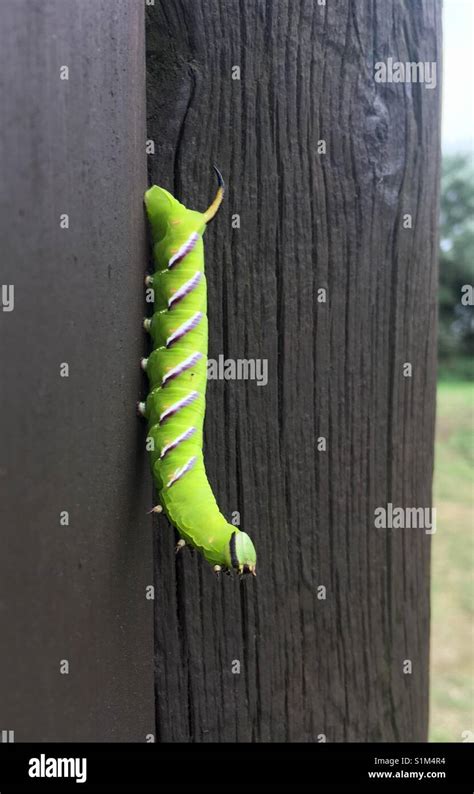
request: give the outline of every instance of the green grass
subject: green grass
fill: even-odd
[[[473,570],[474,530],[473,470],[474,466],[474,383],[446,381],[438,385],[434,500],[437,511],[437,531],[433,537],[432,566],[431,696],[430,711],[430,741],[458,742],[463,740],[463,731],[474,731],[473,607],[474,603]]]

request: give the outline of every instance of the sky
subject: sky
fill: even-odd
[[[442,147],[444,152],[474,150],[474,0],[443,0],[443,86]]]

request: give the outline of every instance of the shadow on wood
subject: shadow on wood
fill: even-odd
[[[1,155],[2,283],[14,285],[14,310],[0,313],[2,391],[0,476],[3,523],[0,569],[0,613],[3,648],[0,665],[0,729],[12,730],[16,741],[142,741],[153,732],[152,601],[146,599],[146,587],[152,583],[150,506],[151,484],[144,448],[145,432],[134,414],[143,386],[138,363],[145,347],[142,329],[145,226],[142,199],[146,184],[144,14],[142,5],[119,0],[111,5],[104,0],[31,2],[2,2],[0,69],[3,77]]]

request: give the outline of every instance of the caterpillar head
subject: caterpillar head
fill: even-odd
[[[251,573],[256,576],[256,551],[250,536],[245,532],[234,530],[229,541],[228,552],[228,562],[229,566],[240,573]]]

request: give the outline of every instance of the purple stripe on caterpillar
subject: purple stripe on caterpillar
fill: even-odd
[[[188,429],[178,436],[171,442],[165,445],[160,455],[160,459],[163,459],[167,454],[178,446],[182,442],[192,437],[196,431],[196,427],[193,426]]]
[[[166,348],[170,347],[172,344],[180,339],[187,333],[192,330],[198,325],[201,320],[203,316],[202,312],[198,311],[188,320],[183,323],[180,327],[173,332],[166,342]]]
[[[192,354],[173,368],[163,376],[161,385],[164,386],[171,380],[177,377],[185,371],[190,368],[194,366],[199,360],[203,358],[203,354],[199,352]]]
[[[200,395],[198,391],[193,391],[188,395],[175,403],[165,410],[160,416],[159,420],[159,424],[162,424],[165,420],[174,415],[183,408],[188,406],[194,402]]]
[[[180,479],[195,465],[198,456],[194,456],[189,459],[189,461],[176,471],[174,475],[167,484],[168,489],[170,487]]]
[[[171,309],[171,307],[180,301],[193,290],[197,286],[201,279],[202,275],[201,271],[197,271],[195,275],[182,286],[169,298],[168,303],[168,309]]]
[[[188,239],[168,261],[168,268],[170,269],[181,262],[194,248],[199,238],[199,233],[193,232]]]

